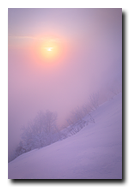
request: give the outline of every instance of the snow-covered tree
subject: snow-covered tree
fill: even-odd
[[[25,152],[27,152],[36,148],[40,148],[50,144],[60,139],[60,134],[57,127],[56,126],[57,114],[49,111],[48,109],[45,113],[41,112],[39,112],[33,121],[29,122],[28,126],[23,128],[22,130],[21,141],[19,144],[19,145],[16,150],[16,156],[17,156]]]
[[[92,110],[96,110],[98,108],[99,104],[99,93],[93,93],[90,97],[90,102]]]

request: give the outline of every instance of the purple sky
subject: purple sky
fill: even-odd
[[[91,93],[98,92],[101,90],[106,89],[107,85],[117,81],[121,83],[122,75],[122,9],[27,9],[8,9],[8,60],[9,82],[9,135],[9,159],[13,158],[14,149],[18,144],[20,139],[21,127],[27,125],[29,120],[33,119],[40,110],[44,111],[47,109],[58,113],[58,125],[62,126],[66,118],[75,107],[86,103]],[[51,59],[51,64],[40,53],[41,46],[44,45],[45,41],[50,41],[58,47],[58,51],[57,56]]]

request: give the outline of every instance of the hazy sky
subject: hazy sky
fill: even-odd
[[[40,110],[44,111],[47,109],[58,113],[58,125],[61,127],[65,119],[72,109],[86,102],[91,93],[93,93],[105,89],[107,84],[117,81],[121,82],[122,68],[122,9],[50,9],[11,9],[8,10],[8,50],[9,92],[9,145],[9,154],[11,159],[14,150],[20,139],[21,127],[27,125],[29,120],[33,119]],[[49,47],[53,50],[48,52],[48,51]]]

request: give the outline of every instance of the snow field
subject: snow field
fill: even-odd
[[[40,149],[36,149],[27,153],[21,155],[11,162],[9,163],[8,170],[8,175],[9,179],[122,179],[122,94],[120,93],[112,99],[108,101],[103,104],[95,111],[92,114],[95,120],[95,123],[90,123],[82,129],[76,134],[63,140],[42,148]]]

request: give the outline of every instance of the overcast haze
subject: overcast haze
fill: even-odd
[[[107,90],[113,85],[117,86],[117,84],[121,86],[122,74],[122,9],[8,9],[8,50],[9,92],[8,94],[9,98],[9,128],[9,160],[13,159],[14,151],[20,140],[21,128],[27,125],[30,120],[34,119],[37,114],[40,110],[44,111],[48,109],[53,112],[57,112],[58,116],[57,124],[60,128],[65,123],[65,119],[75,107],[80,106],[89,101],[89,96],[93,93]],[[57,52],[53,55],[51,59],[47,59],[45,54],[41,52],[46,42],[51,43],[52,47],[57,48]]]

